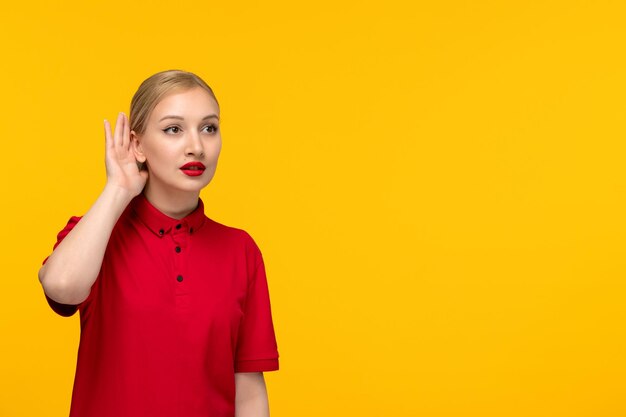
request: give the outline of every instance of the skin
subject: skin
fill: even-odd
[[[65,304],[79,304],[87,298],[100,270],[107,244],[114,226],[124,210],[133,198],[143,191],[148,201],[163,213],[173,218],[183,218],[197,207],[200,190],[209,184],[215,173],[222,143],[219,125],[219,107],[209,93],[199,87],[181,91],[175,91],[167,95],[157,104],[147,121],[145,131],[140,134],[130,130],[127,116],[121,112],[118,116],[114,134],[108,121],[104,120],[105,140],[105,161],[107,180],[105,187],[92,207],[53,252],[40,270],[38,276],[46,294],[55,301]],[[236,417],[269,417],[268,399],[263,372],[235,373],[236,395]],[[181,172],[180,167],[189,162],[201,162],[206,168],[202,175],[191,177]],[[137,167],[137,162],[145,163],[147,170],[140,171]],[[170,115],[179,117],[162,119]]]

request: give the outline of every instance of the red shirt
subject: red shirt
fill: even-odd
[[[272,319],[268,288],[262,254],[251,236],[245,231],[218,223],[205,216],[203,203],[200,199],[197,209],[183,219],[176,220],[160,212],[140,193],[128,206],[113,229],[99,274],[87,299],[78,306],[60,304],[45,296],[53,310],[66,317],[80,311],[81,332],[70,417],[233,417],[235,410],[235,372],[254,372],[279,370],[278,353]],[[81,218],[73,216],[58,236],[56,247]]]

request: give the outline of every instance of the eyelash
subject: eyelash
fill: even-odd
[[[210,125],[205,126],[205,128],[213,128],[213,131],[209,133],[213,134],[217,133],[218,129],[218,126],[214,124],[210,124]],[[179,129],[180,131],[180,127],[178,126],[170,126],[162,130],[164,131],[162,132],[169,133],[167,132],[171,130],[169,129]],[[172,132],[175,133],[179,133],[177,132]]]

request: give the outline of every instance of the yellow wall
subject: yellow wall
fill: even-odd
[[[222,106],[223,150],[215,179],[202,194],[210,218],[250,231],[265,255],[282,369],[266,374],[273,417],[343,416],[594,416],[624,416],[626,225],[626,134],[625,4],[618,1],[402,1],[229,2],[112,1],[100,3],[13,2],[3,13],[0,35],[2,90],[2,287],[0,291],[0,417],[67,416],[79,336],[78,317],[60,318],[48,308],[35,273],[70,215],[84,214],[105,184],[103,120],[128,109],[131,95],[146,76],[173,67],[197,72],[213,86]]]

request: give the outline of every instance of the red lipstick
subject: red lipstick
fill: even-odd
[[[183,172],[185,174],[189,176],[198,176],[202,175],[202,174],[206,168],[205,167],[202,163],[198,162],[189,162],[180,168]]]

